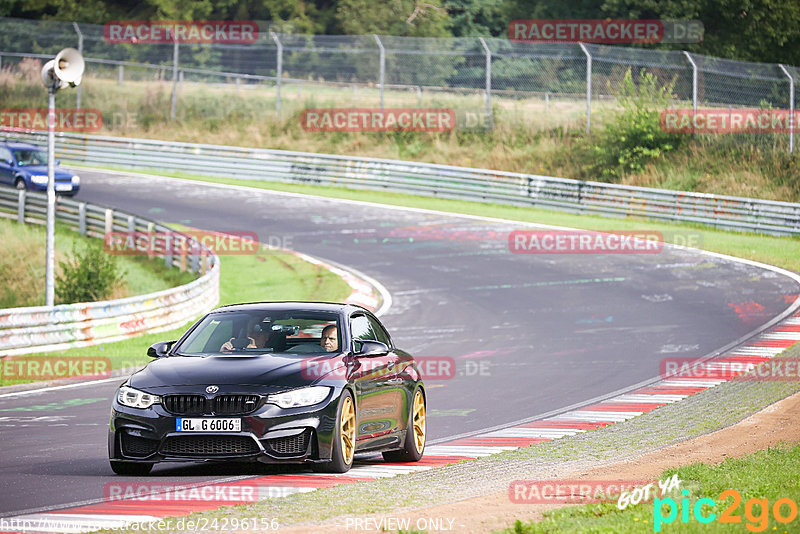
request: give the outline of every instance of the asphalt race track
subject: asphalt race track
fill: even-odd
[[[772,271],[697,252],[666,248],[658,254],[511,254],[508,247],[508,232],[525,227],[468,218],[255,190],[245,191],[163,179],[121,176],[81,170],[81,200],[113,206],[154,219],[212,230],[256,232],[263,243],[284,243],[299,251],[352,267],[380,281],[392,294],[393,306],[383,317],[397,345],[417,356],[451,356],[458,363],[455,377],[428,382],[429,440],[436,440],[510,423],[599,397],[657,376],[662,359],[706,355],[757,329],[790,305],[786,296],[800,292],[797,282]],[[107,466],[106,437],[110,400],[120,380],[20,396],[0,396],[0,431],[4,450],[0,458],[0,513],[4,516],[65,504],[102,499],[104,484],[119,480]],[[179,477],[184,482],[248,476],[247,468],[157,467],[154,477]]]

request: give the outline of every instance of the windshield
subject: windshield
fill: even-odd
[[[46,165],[48,161],[47,153],[36,149],[16,149],[12,151],[17,162],[20,167],[24,166],[41,165]]]
[[[340,346],[339,337],[340,327],[337,314],[333,313],[301,311],[283,311],[277,312],[255,311],[245,312],[218,312],[207,315],[201,322],[175,350],[181,356],[201,356],[217,354],[261,354],[268,353],[301,354],[337,352]]]

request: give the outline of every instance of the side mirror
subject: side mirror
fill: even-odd
[[[385,343],[372,340],[365,340],[363,341],[357,341],[361,346],[356,355],[360,357],[379,356],[385,355],[389,353],[389,347]]]
[[[172,341],[158,342],[150,346],[147,351],[147,355],[152,358],[159,358],[165,356],[176,341],[177,340]]]

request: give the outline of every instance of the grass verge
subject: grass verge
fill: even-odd
[[[514,526],[500,532],[504,534],[532,534],[581,532],[586,533],[624,532],[629,533],[677,532],[686,533],[729,532],[780,532],[786,534],[797,531],[797,504],[800,500],[800,445],[769,448],[739,459],[728,459],[718,465],[695,464],[665,471],[658,479],[662,481],[676,473],[684,486],[688,483],[692,488],[685,497],[676,492],[662,498],[663,502],[652,500],[619,510],[616,503],[607,503],[568,507],[543,512],[543,521],[526,523],[518,520]],[[788,498],[793,504],[783,501],[778,512],[784,520],[793,516],[792,521],[779,521],[774,512],[776,501]],[[720,517],[727,510],[730,514],[733,523],[722,523]],[[738,503],[734,494],[722,494],[726,490],[735,490],[741,498]],[[713,519],[708,524],[699,522],[696,516]],[[688,516],[683,516],[683,509],[688,510]],[[676,515],[670,520],[672,508]],[[698,503],[699,499],[712,499]]]

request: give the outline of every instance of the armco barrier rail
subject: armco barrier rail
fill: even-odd
[[[56,154],[67,163],[103,166],[111,165],[140,170],[175,171],[231,178],[339,186],[416,194],[448,198],[530,206],[616,217],[636,216],[656,219],[707,224],[724,229],[778,235],[800,235],[800,204],[689,192],[684,192],[435,164],[274,150],[68,134],[59,134],[56,139]],[[8,133],[8,137],[44,144],[45,134]]]
[[[146,332],[163,331],[178,327],[213,308],[219,301],[219,262],[217,256],[208,250],[208,254],[186,256],[170,255],[163,256],[167,264],[201,272],[202,276],[188,284],[159,292],[116,300],[64,305],[0,309],[0,357],[35,352],[51,351],[115,341]],[[56,206],[56,219],[65,223],[82,234],[101,238],[108,232],[176,232],[157,223],[115,210],[60,197]],[[46,195],[18,190],[8,187],[0,187],[0,217],[13,218],[25,223],[44,224],[46,217]]]

